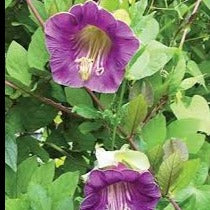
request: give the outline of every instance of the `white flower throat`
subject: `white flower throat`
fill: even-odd
[[[89,25],[80,31],[79,35],[76,40],[75,48],[77,48],[75,62],[79,64],[79,74],[82,80],[85,81],[89,79],[93,70],[96,74],[97,75],[99,76],[103,74],[104,70],[104,65],[106,57],[109,52],[110,51],[112,42],[106,33],[97,27],[95,26]]]

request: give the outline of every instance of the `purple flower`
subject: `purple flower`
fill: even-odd
[[[126,147],[122,147],[120,150],[114,151],[106,151],[102,148],[96,148],[96,156],[97,160],[95,169],[94,169],[86,175],[84,176],[86,180],[85,190],[85,198],[81,205],[80,210],[153,210],[155,207],[161,195],[158,185],[156,184],[152,175],[148,170],[149,166],[149,161],[145,154],[137,151],[128,150]]]
[[[115,19],[110,13],[103,9],[98,7],[93,1],[89,1],[82,5],[76,5],[71,8],[69,12],[63,12],[56,14],[47,20],[45,26],[46,44],[51,56],[50,63],[53,79],[58,83],[63,85],[77,88],[86,87],[93,91],[105,93],[111,93],[116,92],[123,79],[126,65],[139,47],[139,42],[135,37],[130,28],[123,22]]]
[[[85,198],[81,205],[80,210],[153,210],[155,207],[160,197],[160,191],[158,187],[154,181],[153,177],[149,171],[143,171],[141,172],[130,169],[121,164],[116,167],[110,169],[102,170],[98,170],[98,169],[91,171],[88,177],[87,183],[85,187]]]

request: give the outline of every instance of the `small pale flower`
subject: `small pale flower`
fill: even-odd
[[[46,44],[50,54],[50,63],[53,79],[58,83],[63,85],[77,88],[86,87],[93,91],[105,93],[111,93],[116,92],[123,79],[126,65],[139,47],[139,41],[135,37],[128,25],[121,21],[114,18],[111,13],[101,8],[95,3],[93,1],[89,1],[84,4],[74,5],[69,12],[63,12],[56,14],[47,20],[45,26]]]
[[[143,153],[129,150],[106,151],[102,148],[96,149],[97,165],[93,170],[87,174],[85,178],[86,182],[85,189],[85,198],[81,205],[80,210],[151,210],[155,209],[155,207],[161,195],[159,188],[155,182],[152,174],[148,171],[149,167],[149,162],[147,158]]]

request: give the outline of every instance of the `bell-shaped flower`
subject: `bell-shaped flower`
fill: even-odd
[[[84,192],[85,190],[85,198],[81,205],[80,210],[151,210],[155,209],[155,207],[161,195],[158,185],[156,184],[152,175],[148,170],[150,166],[147,156],[141,152],[124,149],[116,151],[106,151],[99,147],[96,151],[97,162],[97,166],[85,176],[86,182]]]
[[[54,81],[63,85],[77,88],[86,87],[93,91],[104,93],[111,93],[116,92],[122,81],[125,71],[126,66],[139,47],[139,40],[134,35],[132,31],[127,24],[119,20],[116,20],[111,13],[101,8],[94,1],[87,1],[86,3],[73,6],[68,12],[61,12],[56,14],[48,19],[45,24],[46,45],[50,54],[50,65]]]

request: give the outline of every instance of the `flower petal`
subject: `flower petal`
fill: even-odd
[[[72,15],[66,12],[62,12],[55,15],[48,19],[45,24],[45,31],[47,48],[48,48],[50,52],[55,51],[53,50],[58,49],[61,47],[66,49],[70,49],[70,40],[71,35],[77,33],[79,29],[78,26],[79,26],[77,21],[75,17]]]
[[[102,148],[96,148],[96,152],[95,156],[96,154],[97,164],[98,162],[97,166],[98,168],[102,168],[114,165],[117,165],[117,163],[115,159],[115,151],[107,151]]]
[[[104,172],[100,170],[94,170],[90,173],[89,178],[89,179],[87,183],[88,187],[92,187],[94,190],[98,191],[103,188],[107,184],[104,178]]]
[[[46,44],[51,56],[50,64],[53,75],[53,79],[60,84],[72,87],[87,87],[93,91],[105,93],[113,93],[117,91],[123,79],[125,72],[125,68],[131,58],[138,48],[139,46],[139,42],[135,37],[131,29],[124,23],[115,19],[111,13],[97,6],[96,2],[88,1],[82,5],[75,5],[67,12],[59,13],[49,18],[45,24]],[[97,36],[94,37],[95,32]]]
[[[154,180],[153,176],[148,172],[144,172],[142,173],[128,169],[123,169],[121,166],[119,171],[116,166],[115,169],[107,170],[95,170],[91,172],[89,177],[88,186],[93,185],[92,190],[86,193],[86,199],[82,202],[81,206],[81,210],[90,210],[88,209],[97,210],[113,209],[122,210],[128,209],[131,210],[137,210],[141,209],[146,210],[150,210],[154,209],[160,197],[160,191]],[[97,194],[97,201],[92,202],[92,195],[94,195]],[[95,187],[94,180],[97,184],[100,179],[100,183]],[[99,178],[95,177],[99,175]]]
[[[92,194],[87,197],[86,198],[83,202],[83,203],[80,209],[83,210],[92,210],[92,207],[97,205],[100,198],[100,194]]]
[[[118,162],[122,162],[126,164],[127,164],[134,169],[144,170],[148,170],[150,166],[149,161],[147,157],[144,153],[137,151],[127,150],[129,151],[122,151],[116,152],[115,156],[118,161]]]
[[[99,10],[96,3],[92,1],[89,1],[85,3],[83,7],[84,18],[86,23],[89,24],[93,24],[94,22],[97,26],[98,18],[98,12]]]

